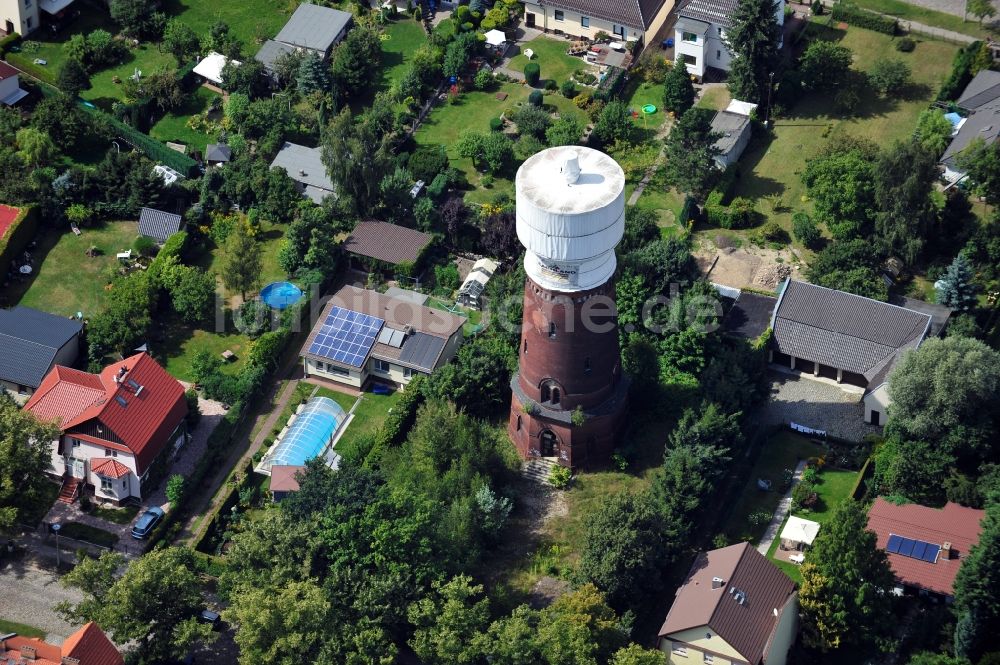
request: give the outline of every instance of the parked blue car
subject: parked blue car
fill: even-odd
[[[146,510],[139,518],[131,530],[131,536],[136,539],[145,539],[149,534],[162,519],[165,514],[161,508],[154,506]]]

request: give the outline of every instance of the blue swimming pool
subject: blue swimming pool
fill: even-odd
[[[260,469],[268,473],[273,465],[286,466],[302,466],[308,461],[320,455],[332,440],[337,431],[346,418],[345,410],[335,401],[326,397],[315,397],[309,400],[274,447],[261,462]]]
[[[267,285],[260,291],[260,297],[263,302],[273,309],[282,310],[298,302],[303,297],[303,292],[299,287],[289,282],[285,281],[283,282],[274,282]]]

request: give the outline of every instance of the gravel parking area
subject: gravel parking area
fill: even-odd
[[[766,418],[768,423],[787,425],[791,421],[817,429],[825,430],[831,435],[851,441],[861,441],[866,434],[881,432],[880,428],[865,423],[861,394],[848,392],[836,386],[797,375],[771,371],[771,398],[766,407]]]
[[[75,603],[83,599],[79,590],[63,588],[56,573],[32,565],[22,561],[5,564],[0,570],[0,616],[7,620],[28,625],[47,632],[46,640],[54,644],[60,644],[76,629],[60,618],[53,608],[57,604],[64,601]]]

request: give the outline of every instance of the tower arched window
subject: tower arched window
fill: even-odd
[[[584,365],[584,373],[589,375],[591,373],[592,369],[591,363],[591,359],[589,356],[585,358]]]
[[[560,388],[554,386],[551,391],[551,400],[552,404],[559,404],[561,400]]]
[[[540,400],[542,404],[557,405],[561,404],[561,387],[554,380],[548,379],[543,381],[540,387]]]
[[[540,396],[542,402],[546,402],[550,401],[551,397],[551,385],[547,382],[541,386]]]
[[[549,323],[548,335],[550,339],[554,339],[557,335],[556,330],[556,325],[553,321]]]
[[[528,342],[526,338],[523,343],[523,352],[526,356],[528,349]]]

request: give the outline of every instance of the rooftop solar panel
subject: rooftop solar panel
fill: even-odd
[[[890,535],[886,547],[886,551],[890,553],[898,553],[902,538],[897,535]]]
[[[355,367],[361,367],[384,323],[382,319],[335,306],[329,312],[320,330],[316,335],[309,349],[309,353]]]
[[[899,550],[898,554],[905,556],[910,557],[915,543],[912,539],[903,538]]]
[[[910,539],[893,534],[890,534],[886,544],[886,552],[901,555],[935,564],[941,549],[939,545],[920,540]]]
[[[925,551],[922,558],[925,562],[935,563],[941,548],[936,545],[928,543]]]

